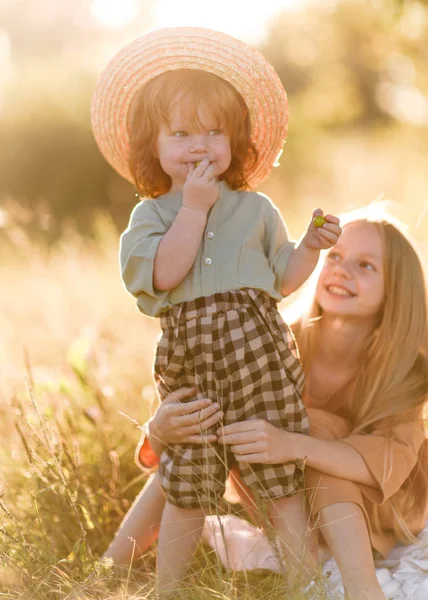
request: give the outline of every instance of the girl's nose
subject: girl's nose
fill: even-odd
[[[334,274],[340,277],[343,277],[347,279],[351,278],[352,274],[350,269],[346,262],[347,261],[340,261],[342,262],[335,263],[333,271]]]

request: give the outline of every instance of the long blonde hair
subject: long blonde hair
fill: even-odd
[[[400,228],[384,218],[364,218],[348,220],[348,223],[367,223],[373,225],[379,233],[383,244],[385,285],[384,300],[377,326],[367,338],[360,356],[360,364],[352,391],[349,407],[353,433],[370,433],[375,423],[381,424],[383,429],[392,431],[395,424],[407,421],[420,422],[424,406],[428,398],[428,316],[426,283],[420,258],[412,244]],[[313,294],[308,310],[300,317],[296,331],[296,335],[304,366],[308,370],[317,342],[322,311]],[[411,486],[405,485],[400,493],[390,499],[389,504],[394,516],[394,531],[398,538],[404,542],[415,541],[402,516],[409,515],[416,504],[415,494],[408,493]],[[379,511],[374,507],[373,526],[380,529]],[[387,455],[385,461],[392,465]]]

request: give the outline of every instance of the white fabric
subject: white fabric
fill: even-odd
[[[280,568],[274,552],[263,532],[247,522],[235,516],[226,516],[218,517],[212,516],[206,518],[203,534],[203,541],[216,551],[222,564],[226,569],[238,571],[243,570],[266,569],[279,572]],[[385,560],[376,561],[376,570],[378,579],[387,598],[391,600],[428,600],[428,595],[428,521],[425,527],[418,537],[418,544],[406,546],[397,545]],[[330,598],[339,600],[343,599],[343,591],[342,580],[335,561],[331,559],[324,564],[323,571],[328,582]]]

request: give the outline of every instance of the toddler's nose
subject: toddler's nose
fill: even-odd
[[[194,153],[199,153],[207,151],[208,147],[207,138],[206,136],[201,134],[202,135],[197,135],[193,136],[190,147],[190,151]]]

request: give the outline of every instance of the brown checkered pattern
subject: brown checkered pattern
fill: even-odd
[[[250,289],[215,294],[179,304],[161,315],[162,334],[158,345],[155,363],[155,378],[161,398],[185,385],[197,387],[197,397],[208,397],[220,404],[224,413],[223,424],[258,418],[291,432],[308,433],[308,420],[301,396],[304,378],[294,337],[277,310],[275,301],[262,292]],[[170,447],[163,452],[160,461],[160,472],[163,487],[170,502],[185,508],[207,507],[216,502],[223,493],[227,474],[234,460],[233,455],[227,447],[216,444],[204,445],[189,444]],[[292,462],[282,465],[241,464],[240,469],[243,481],[262,498],[275,498],[292,494],[303,487],[303,472]],[[218,424],[208,433],[215,433]]]

